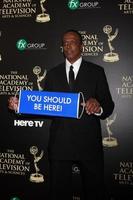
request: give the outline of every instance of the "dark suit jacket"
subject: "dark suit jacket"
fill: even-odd
[[[75,84],[73,92],[83,92],[86,101],[91,97],[96,98],[100,103],[103,109],[103,114],[100,116],[93,115],[89,115],[84,112],[83,116],[79,119],[67,118],[59,117],[57,118],[53,116],[50,131],[49,142],[48,147],[49,157],[50,159],[69,160],[80,160],[84,159],[88,160],[102,156],[102,141],[101,130],[100,119],[104,119],[109,116],[113,112],[114,106],[106,78],[103,68],[92,63],[83,60],[80,67],[77,77],[75,81]],[[49,91],[66,92],[70,92],[69,86],[67,80],[65,68],[65,63],[63,63],[50,70],[47,74],[45,84],[45,90]]]

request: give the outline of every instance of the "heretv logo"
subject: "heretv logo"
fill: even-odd
[[[79,5],[80,5],[79,0],[69,0],[68,2],[68,6],[71,10],[75,10],[78,9]]]
[[[32,128],[33,127],[38,128],[42,128],[44,124],[44,121],[36,120],[14,120],[14,126],[21,127],[31,127]]]

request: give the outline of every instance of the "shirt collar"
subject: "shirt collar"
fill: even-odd
[[[71,65],[73,66],[74,73],[75,72],[77,74],[80,67],[82,61],[82,57],[80,57],[77,61],[72,64],[66,59],[66,68],[68,71]]]

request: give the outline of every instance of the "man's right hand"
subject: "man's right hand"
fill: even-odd
[[[18,101],[19,101],[17,97],[15,96],[11,97],[8,99],[8,108],[16,112],[18,109]]]

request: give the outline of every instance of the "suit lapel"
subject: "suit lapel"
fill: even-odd
[[[77,75],[75,82],[75,87],[76,85],[76,83],[83,80],[84,75],[85,71],[84,69],[86,65],[84,61],[82,59],[82,62]]]
[[[65,92],[66,91],[70,90],[69,85],[67,79],[65,65],[65,63],[63,63],[61,67],[60,73],[58,78],[60,79],[61,87],[64,87]]]

